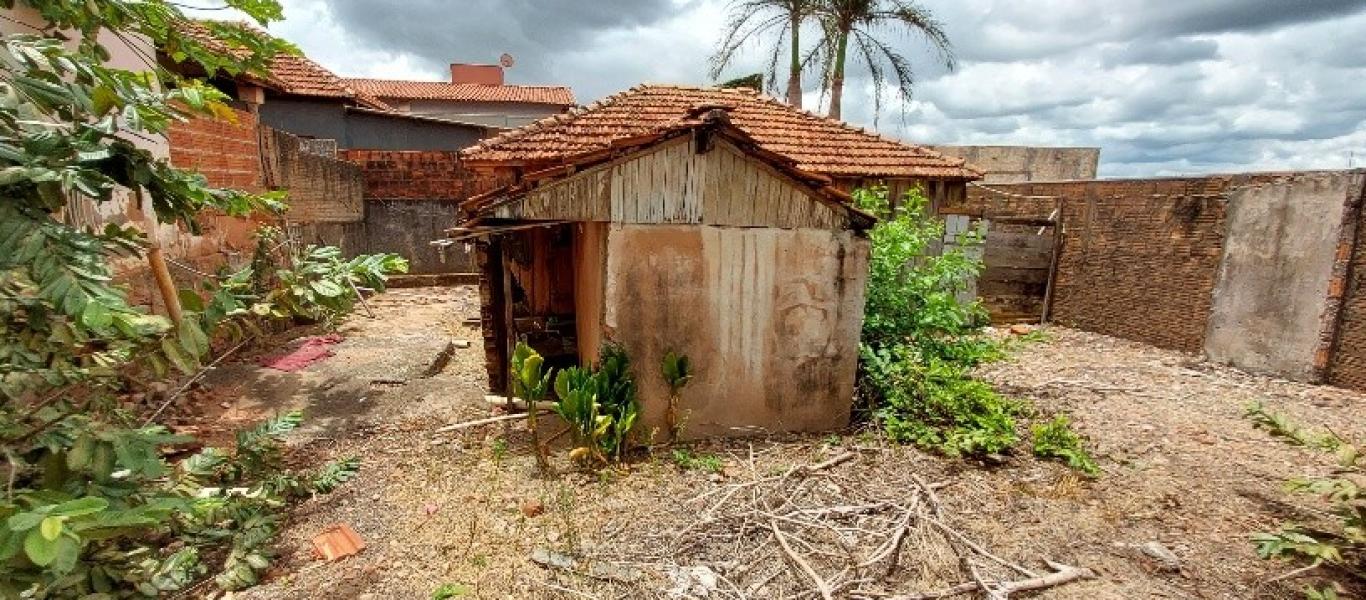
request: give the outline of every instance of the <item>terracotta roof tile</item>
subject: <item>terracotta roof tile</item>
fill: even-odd
[[[443,100],[478,102],[508,102],[542,104],[569,107],[576,103],[573,94],[569,87],[555,86],[457,84],[441,82],[349,78],[343,80],[355,90],[381,98]]]
[[[529,164],[553,163],[584,153],[607,149],[614,140],[652,134],[672,127],[709,107],[726,107],[733,125],[751,137],[761,148],[790,159],[801,170],[836,177],[923,177],[953,179],[978,179],[981,175],[961,159],[945,156],[927,148],[891,140],[840,122],[801,111],[749,89],[719,89],[643,84],[563,115],[556,115],[488,139],[461,152],[461,157],[470,162]]]
[[[391,107],[374,97],[351,88],[340,78],[324,67],[301,54],[278,54],[270,60],[264,74],[243,74],[243,78],[284,93],[305,96],[338,98],[354,100],[359,105],[382,110],[391,110]],[[210,50],[241,58],[248,52],[244,49],[230,46],[214,36],[201,22],[191,20],[181,22],[180,31],[193,38]],[[251,27],[243,22],[242,27]]]

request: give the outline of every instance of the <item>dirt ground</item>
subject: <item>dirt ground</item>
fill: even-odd
[[[1042,591],[1042,598],[1297,598],[1304,580],[1262,583],[1292,567],[1257,559],[1248,536],[1297,517],[1281,484],[1291,477],[1327,471],[1331,460],[1273,441],[1243,418],[1243,407],[1256,400],[1309,426],[1328,425],[1345,438],[1366,438],[1366,395],[1261,377],[1202,362],[1194,357],[1084,332],[1051,327],[1046,341],[1026,346],[1010,360],[987,366],[980,375],[1011,395],[1033,401],[1040,413],[1068,412],[1105,471],[1097,480],[1081,479],[1057,463],[1039,461],[1022,451],[989,464],[974,464],[889,445],[867,432],[709,441],[689,449],[693,456],[717,456],[723,465],[719,472],[680,469],[665,449],[596,474],[579,473],[560,462],[555,476],[537,476],[519,422],[438,434],[442,425],[488,416],[479,330],[463,323],[478,315],[477,289],[464,287],[397,289],[371,300],[377,319],[355,314],[341,327],[337,355],[292,374],[264,369],[249,355],[217,369],[194,395],[196,416],[181,417],[179,426],[213,439],[277,411],[302,408],[308,421],[291,440],[296,461],[314,463],[350,455],[362,458],[361,476],[331,494],[306,501],[293,510],[268,582],[237,598],[426,598],[447,583],[471,598],[816,597],[783,587],[781,578],[749,590],[723,584],[757,566],[776,567],[782,560],[773,547],[745,556],[721,544],[693,544],[689,537],[716,499],[754,479],[852,452],[856,457],[830,469],[831,494],[857,496],[849,485],[866,486],[889,501],[912,493],[917,481],[933,481],[947,522],[1001,558],[1041,570],[1045,559],[1094,570],[1098,577]],[[912,542],[901,550],[898,575],[859,587],[866,597],[931,590],[962,582],[951,554]],[[368,544],[360,555],[330,564],[313,559],[309,539],[334,522],[350,524]],[[435,357],[453,340],[469,341],[439,374],[422,377]],[[698,586],[680,574],[705,566],[724,583]],[[1171,551],[1178,563],[1164,566],[1141,550],[1153,541]]]

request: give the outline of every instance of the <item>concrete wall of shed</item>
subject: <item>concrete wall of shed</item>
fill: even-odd
[[[608,224],[603,335],[625,347],[635,365],[644,409],[642,431],[662,426],[669,391],[657,367],[668,350],[688,354],[697,374],[682,396],[680,411],[685,417],[687,437],[762,433],[766,431],[822,431],[846,426],[850,417],[867,271],[868,241],[848,231],[707,226]]]
[[[1343,206],[1350,186],[1359,189],[1358,176],[1345,172],[1305,173],[1273,184],[1238,188],[1230,194],[1227,212],[1227,231],[1204,346],[1205,354],[1212,360],[1254,371],[1273,373],[1298,380],[1315,380],[1315,357],[1319,347],[1324,304],[1333,270],[1333,258],[1342,229]]]

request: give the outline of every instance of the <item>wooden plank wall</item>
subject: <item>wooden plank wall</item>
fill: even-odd
[[[494,216],[507,219],[595,221],[648,224],[698,224],[795,228],[845,229],[850,225],[847,211],[829,205],[813,191],[720,139],[709,153],[695,155],[691,139],[685,137],[537,188],[521,199],[496,208]]]
[[[1054,242],[1052,227],[1044,228],[1043,234],[1039,235],[1039,227],[998,223],[991,223],[985,240],[984,269],[978,280],[978,293],[995,323],[1038,322],[1042,316]]]

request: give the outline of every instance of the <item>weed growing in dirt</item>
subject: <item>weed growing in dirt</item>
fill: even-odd
[[[1101,470],[1084,447],[1082,438],[1071,429],[1070,419],[1061,413],[1048,422],[1035,424],[1031,428],[1033,440],[1033,451],[1036,456],[1057,459],[1090,477],[1097,477]]]
[[[687,449],[677,448],[672,451],[671,458],[675,465],[684,470],[699,470],[711,473],[720,473],[725,464],[720,457],[710,454],[695,454]]]
[[[686,355],[681,355],[669,350],[664,357],[662,361],[661,371],[665,381],[669,387],[670,393],[666,415],[666,422],[671,441],[677,441],[681,434],[683,423],[679,421],[678,406],[682,389],[690,382],[693,377],[690,360]]]
[[[1315,449],[1336,456],[1336,465],[1332,476],[1296,478],[1286,483],[1286,488],[1291,491],[1316,495],[1326,500],[1331,506],[1328,516],[1332,519],[1326,526],[1316,527],[1299,524],[1288,524],[1273,532],[1258,532],[1253,537],[1259,556],[1265,559],[1276,558],[1294,559],[1308,563],[1303,572],[1320,567],[1327,567],[1358,579],[1366,579],[1366,494],[1361,483],[1366,475],[1366,446],[1345,440],[1331,431],[1321,434],[1309,432],[1282,415],[1267,411],[1260,403],[1247,408],[1247,415],[1254,425],[1288,444]],[[1321,589],[1308,588],[1307,594],[1311,598],[1336,598],[1337,594],[1332,587]],[[1318,513],[1317,509],[1306,506],[1305,514]]]
[[[496,438],[491,445],[491,453],[495,464],[501,464],[506,458],[509,450],[509,446],[506,440],[502,438]]]
[[[469,588],[463,584],[453,583],[446,583],[434,590],[431,596],[431,600],[448,600],[452,598],[459,598],[467,596],[470,592]]]
[[[619,460],[628,443],[628,438],[639,417],[640,406],[636,396],[636,383],[630,367],[630,361],[623,348],[613,344],[605,344],[600,351],[597,368],[573,367],[561,370],[555,378],[554,388],[558,400],[553,408],[570,426],[576,448],[571,453],[571,458],[585,464],[605,462],[609,459]]]

